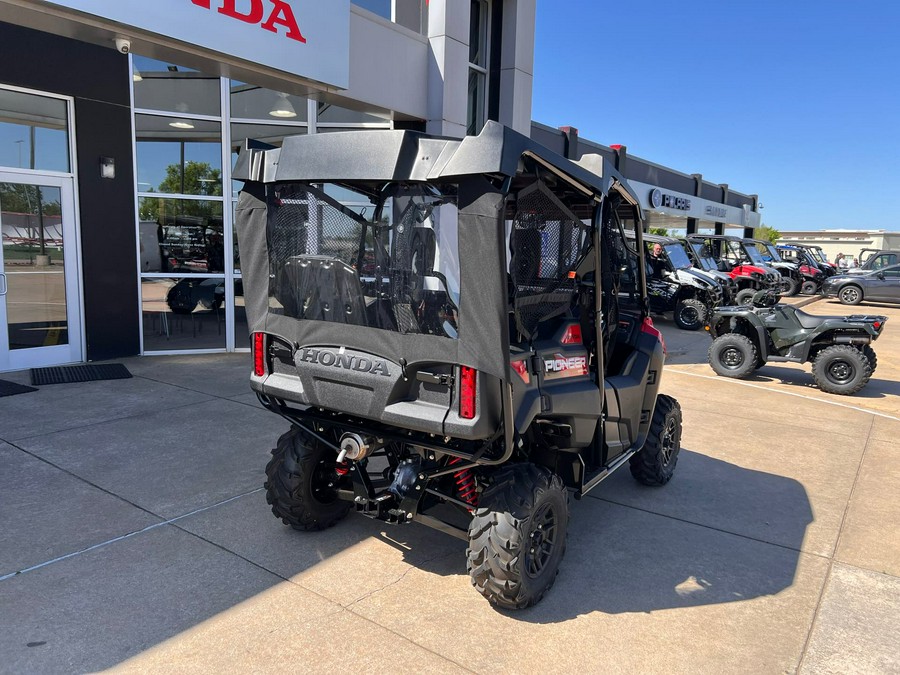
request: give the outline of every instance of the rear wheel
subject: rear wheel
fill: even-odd
[[[860,351],[865,355],[869,362],[872,375],[875,371],[877,366],[877,356],[875,352],[871,346],[867,345],[860,346]]]
[[[746,336],[734,333],[728,333],[715,339],[709,349],[708,356],[710,365],[718,375],[734,378],[747,378],[759,365],[759,353],[755,344]]]
[[[336,453],[317,439],[309,437],[299,427],[293,426],[291,430],[280,437],[266,468],[267,480],[265,484],[267,502],[271,505],[273,513],[286,524],[298,530],[321,530],[332,526],[345,517],[351,506],[350,502],[339,499],[337,492],[337,484],[345,479],[337,474]]]
[[[750,305],[754,296],[756,292],[754,288],[744,288],[737,293],[735,297],[735,301],[737,305]]]
[[[852,284],[850,284],[845,286],[839,291],[838,296],[839,301],[843,304],[850,305],[857,305],[863,300],[863,293],[861,288]]]
[[[467,551],[467,568],[474,587],[494,605],[508,609],[522,609],[536,604],[553,585],[566,547],[568,516],[568,495],[559,476],[542,467],[528,463],[506,466],[496,472],[492,483],[481,495],[469,529],[469,547]]]
[[[851,395],[862,389],[871,377],[872,367],[868,357],[861,350],[849,345],[834,345],[821,350],[817,355],[813,364],[813,376],[819,388],[825,392],[842,395]]]
[[[674,312],[674,320],[677,326],[682,329],[692,331],[699,330],[705,320],[707,311],[706,306],[699,300],[692,298],[686,298],[679,301],[676,305]]]
[[[630,458],[630,468],[632,476],[640,483],[650,486],[661,486],[667,484],[673,475],[679,452],[682,427],[682,413],[679,403],[672,397],[660,394],[657,398],[656,406],[647,439],[642,449]]]
[[[818,285],[814,281],[810,280],[804,280],[801,285],[800,293],[807,295],[815,295],[818,289]]]

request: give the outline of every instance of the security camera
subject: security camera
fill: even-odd
[[[123,38],[116,38],[115,43],[117,50],[122,54],[129,54],[131,50],[131,45],[130,40]]]

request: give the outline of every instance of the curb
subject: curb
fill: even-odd
[[[798,302],[794,303],[789,303],[795,307],[802,307],[819,301],[825,299],[825,296],[817,294],[817,295],[810,296]]]

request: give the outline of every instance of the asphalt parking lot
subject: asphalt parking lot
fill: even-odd
[[[705,363],[708,336],[678,330],[670,320],[658,319],[671,353],[662,389],[679,399],[684,411],[683,449],[674,480],[661,490],[639,486],[621,470],[572,507],[568,549],[556,586],[539,606],[519,613],[496,612],[471,587],[465,571],[465,543],[418,525],[391,527],[353,515],[333,529],[313,534],[295,533],[271,516],[260,486],[269,451],[287,424],[258,406],[247,385],[248,355],[153,357],[124,360],[134,379],[51,386],[0,401],[0,672],[244,672],[542,672],[787,673],[900,672],[896,630],[900,622],[900,468],[900,307],[847,307],[821,300],[803,308],[818,315],[875,312],[891,317],[876,345],[879,369],[867,388],[852,398],[824,394],[813,386],[808,366],[766,365],[748,382],[718,378]],[[2,375],[26,383],[27,373]]]

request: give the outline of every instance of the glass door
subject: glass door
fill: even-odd
[[[0,371],[24,369],[84,361],[83,353],[73,179],[69,177],[0,171],[0,230],[2,234],[2,250],[0,254]]]

